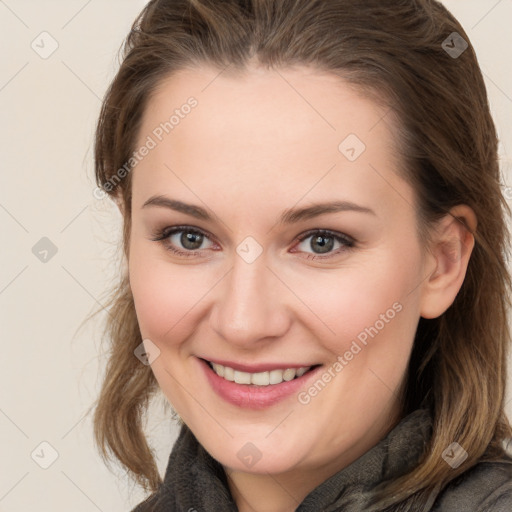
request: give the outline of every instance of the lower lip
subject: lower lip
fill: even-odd
[[[263,409],[271,406],[293,395],[296,395],[309,379],[313,377],[321,367],[321,366],[309,371],[302,376],[289,381],[284,381],[279,384],[263,386],[238,384],[227,380],[217,375],[204,360],[199,361],[213,390],[222,398],[228,402],[239,407],[253,409]]]

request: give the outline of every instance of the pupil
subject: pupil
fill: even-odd
[[[193,250],[197,249],[201,246],[203,237],[201,234],[189,233],[183,233],[180,240],[183,246],[188,249]]]
[[[311,245],[312,249],[316,249],[313,245],[314,243],[318,244],[319,248],[320,248],[319,253],[326,253],[331,251],[333,247],[333,241],[334,243],[333,237],[329,237],[320,235],[322,236],[318,236],[313,239]],[[324,241],[328,240],[328,242]]]

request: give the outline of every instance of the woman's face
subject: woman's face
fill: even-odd
[[[317,475],[345,466],[373,446],[393,425],[399,411],[398,391],[403,380],[421,310],[422,285],[430,270],[416,231],[415,202],[412,188],[396,174],[397,160],[390,117],[374,103],[359,96],[340,79],[308,68],[272,71],[253,68],[244,75],[230,76],[208,68],[189,69],[175,74],[163,83],[147,106],[136,146],[140,160],[133,171],[132,222],[129,251],[129,274],[142,336],[154,360],[151,368],[167,398],[204,447],[227,468],[236,471],[277,474],[292,471],[315,471]]]

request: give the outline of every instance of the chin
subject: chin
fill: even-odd
[[[257,436],[246,435],[239,438],[235,437],[224,444],[214,440],[204,443],[198,438],[202,445],[210,454],[214,458],[227,469],[255,474],[274,474],[285,473],[296,468],[314,449],[308,450],[300,444],[300,440],[291,441],[289,446],[284,446],[280,439],[264,439],[268,433],[268,429],[265,435]]]

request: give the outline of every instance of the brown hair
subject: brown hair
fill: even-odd
[[[403,167],[399,170],[416,191],[420,233],[426,241],[431,226],[457,204],[468,204],[479,219],[475,245],[462,288],[449,309],[437,319],[420,319],[404,387],[403,414],[428,406],[433,416],[433,435],[421,461],[413,471],[387,486],[380,497],[379,506],[426,501],[429,490],[441,488],[484,457],[490,459],[502,453],[501,441],[512,432],[504,411],[507,354],[510,338],[507,322],[511,281],[505,265],[509,239],[505,215],[511,213],[501,192],[496,132],[489,108],[485,86],[472,45],[462,27],[437,0],[151,0],[138,17],[124,43],[122,65],[104,97],[94,145],[97,184],[124,204],[124,252],[127,259],[131,211],[131,181],[129,173],[114,189],[105,187],[132,156],[143,112],[156,86],[177,70],[202,64],[242,71],[253,59],[269,69],[303,64],[336,75],[374,99],[387,104],[400,123],[397,138],[401,148]],[[113,295],[106,333],[110,344],[110,355],[94,418],[94,436],[105,460],[114,455],[146,490],[157,490],[161,480],[144,432],[143,420],[148,404],[158,387],[152,371],[132,354],[142,340],[125,271]],[[441,460],[442,451],[455,440],[470,453],[466,462],[454,470]],[[443,42],[455,32],[470,45],[460,56],[449,55]]]

